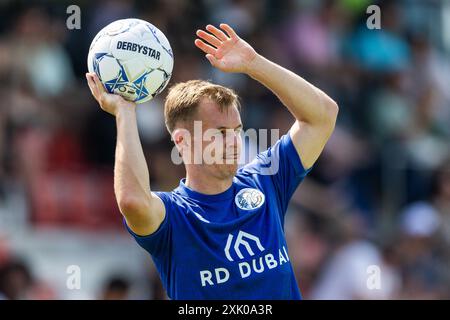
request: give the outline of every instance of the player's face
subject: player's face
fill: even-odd
[[[236,172],[242,144],[241,137],[242,124],[239,111],[235,105],[230,106],[222,111],[216,103],[206,100],[198,106],[197,117],[201,122],[203,140],[202,143],[202,148],[197,148],[197,152],[202,151],[202,169],[208,171],[208,173],[217,178],[224,179],[234,176]]]

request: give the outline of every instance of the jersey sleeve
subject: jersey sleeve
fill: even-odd
[[[311,171],[312,167],[306,170],[303,166],[299,155],[293,143],[289,133],[287,133],[280,138],[274,145],[265,151],[258,154],[253,161],[241,168],[243,173],[254,174],[258,175],[261,181],[266,184],[270,184],[269,189],[274,191],[282,209],[283,218],[288,206],[290,199],[298,186],[309,172]]]
[[[148,252],[156,259],[161,259],[165,256],[171,255],[169,254],[170,249],[172,234],[171,212],[172,204],[170,193],[164,192],[154,192],[163,202],[165,206],[166,212],[164,219],[156,231],[149,235],[145,236],[140,236],[133,232],[127,224],[125,218],[123,220],[125,226],[127,230],[133,237],[138,244]]]

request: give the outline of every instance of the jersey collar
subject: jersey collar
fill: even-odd
[[[221,193],[212,195],[200,193],[196,191],[191,189],[185,185],[185,178],[180,180],[179,187],[175,191],[185,196],[204,202],[218,201],[227,200],[233,198],[235,189],[235,184],[234,181],[228,189]]]

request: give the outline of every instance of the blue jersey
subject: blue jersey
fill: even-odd
[[[140,246],[150,253],[158,271],[167,294],[172,299],[302,299],[289,257],[284,232],[284,218],[290,198],[309,170],[304,169],[289,134],[286,134],[272,147],[256,156],[252,162],[238,169],[231,187],[220,194],[210,195],[202,194],[188,188],[182,179],[179,186],[171,192],[155,192],[162,200],[166,209],[166,215],[158,230],[149,236],[140,236],[135,234],[127,227]]]

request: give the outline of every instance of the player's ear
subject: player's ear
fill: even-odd
[[[181,128],[176,128],[172,133],[172,138],[178,150],[181,154],[183,154],[183,150],[187,150],[190,146],[191,144],[190,133],[187,129]]]

